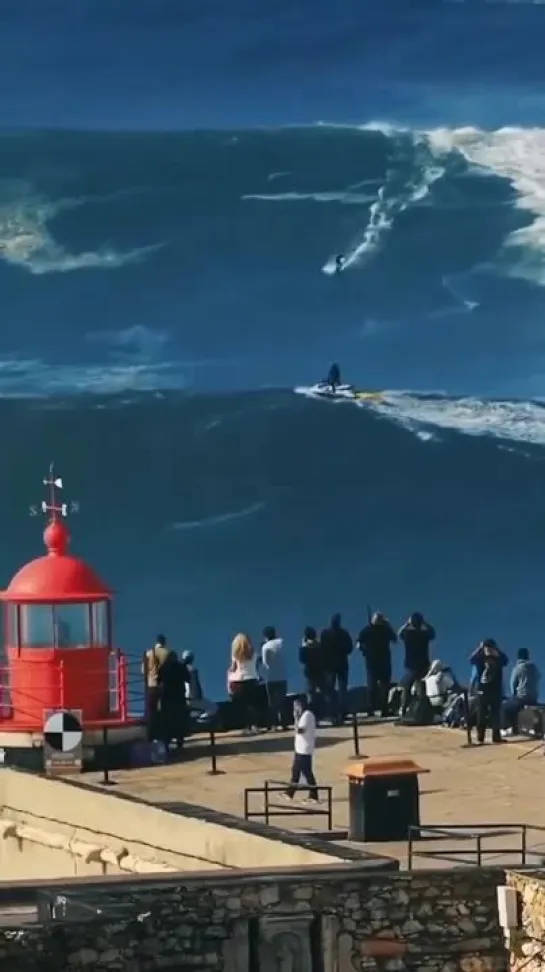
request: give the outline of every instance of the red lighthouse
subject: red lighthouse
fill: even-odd
[[[57,503],[57,490],[62,488],[62,480],[55,478],[52,467],[49,479],[43,481],[50,489],[49,502],[42,503],[42,510],[49,518],[43,537],[47,552],[20,569],[0,596],[4,606],[4,660],[0,712],[0,731],[4,739],[6,733],[42,733],[45,714],[54,710],[81,710],[84,736],[107,726],[112,730],[134,726],[139,721],[130,719],[127,712],[127,671],[125,657],[112,646],[112,591],[84,561],[69,552],[70,537],[66,524],[67,504]]]

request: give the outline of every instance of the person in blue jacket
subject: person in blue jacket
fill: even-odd
[[[528,649],[522,647],[517,654],[517,660],[512,671],[510,681],[510,688],[511,696],[503,701],[501,710],[503,735],[516,734],[518,729],[518,715],[527,706],[534,706],[538,704],[541,674],[535,663],[531,661]]]

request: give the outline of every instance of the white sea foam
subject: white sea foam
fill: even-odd
[[[0,184],[0,258],[33,274],[61,273],[85,269],[115,269],[126,264],[142,260],[157,249],[156,245],[139,247],[122,252],[106,244],[97,250],[90,250],[77,253],[70,252],[55,239],[50,225],[54,218],[64,210],[78,208],[88,201],[83,198],[69,198],[49,200],[34,192],[30,185],[21,180],[3,180]]]
[[[460,274],[445,274],[442,278],[442,284],[444,288],[450,295],[458,305],[458,309],[462,312],[470,313],[479,306],[479,302],[469,299],[463,292],[460,285],[460,279],[464,275]]]
[[[368,194],[359,193],[348,190],[338,190],[326,192],[288,192],[273,194],[245,194],[240,198],[244,201],[285,202],[300,202],[311,201],[319,203],[334,203],[346,205],[363,205],[372,201],[375,197]]]
[[[379,132],[389,139],[407,139],[412,142],[416,162],[420,152],[423,165],[421,186],[416,185],[414,198],[404,198],[403,192],[396,207],[395,184],[388,185],[388,179],[380,191],[360,239],[348,250],[350,265],[356,265],[374,251],[392,225],[398,213],[427,194],[430,185],[443,174],[450,154],[459,153],[477,172],[507,179],[517,194],[515,205],[529,215],[529,224],[511,234],[505,241],[505,256],[509,256],[509,263],[502,270],[545,286],[545,128],[504,127],[497,130],[485,130],[474,127],[445,128],[415,131],[402,126],[379,120],[356,126],[318,123],[320,127],[351,129],[366,132]],[[325,273],[334,273],[334,259],[328,262],[323,269]],[[426,161],[424,151],[425,147],[432,156]]]
[[[532,216],[529,225],[513,232],[505,242],[507,247],[518,248],[518,259],[507,269],[514,275],[545,285],[545,129],[506,127],[492,132],[469,127],[455,129],[439,128],[426,133],[430,146],[438,157],[454,151],[459,152],[468,162],[484,171],[508,179],[517,194],[517,206]]]
[[[89,394],[96,395],[118,394],[124,392],[161,392],[193,387],[195,370],[216,367],[230,367],[234,362],[221,359],[169,360],[148,360],[128,354],[111,361],[89,364],[59,364],[38,359],[0,359],[0,398],[13,397],[28,397],[43,398],[53,395]]]
[[[385,394],[385,403],[373,403],[368,406],[388,420],[398,423],[421,437],[421,432],[437,429],[453,430],[470,436],[489,436],[500,439],[539,445],[545,445],[545,405],[538,401],[518,401],[514,400],[494,401],[471,398],[428,397],[403,393],[390,392]]]
[[[370,208],[366,226],[362,232],[344,252],[343,272],[360,264],[381,246],[387,233],[391,230],[397,217],[409,207],[423,200],[427,195],[432,184],[443,176],[445,169],[437,164],[426,150],[424,141],[420,136],[416,138],[398,130],[396,137],[393,129],[382,125],[373,127],[392,137],[400,139],[399,150],[400,165],[394,165],[387,171],[385,181],[379,188]],[[337,273],[336,256],[331,256],[322,268],[322,272],[329,276]]]
[[[545,446],[545,404],[538,400],[525,401],[511,400],[487,400],[471,397],[454,398],[440,395],[424,395],[401,391],[384,391],[381,401],[368,400],[364,401],[343,400],[345,405],[370,411],[409,430],[422,441],[433,442],[437,440],[437,430],[450,430],[473,436],[487,436],[502,440]],[[315,398],[310,388],[295,388],[296,393]],[[324,407],[337,403],[322,399]]]
[[[0,397],[45,397],[56,394],[113,394],[125,391],[151,391],[182,388],[187,384],[188,374],[182,363],[154,363],[150,365],[130,363],[124,364],[63,365],[53,364],[37,359],[0,361]]]
[[[188,531],[205,528],[220,526],[252,516],[262,511],[266,505],[264,501],[258,501],[242,509],[204,517],[200,519],[188,521],[181,521],[173,523],[171,529],[178,531]]]
[[[115,330],[104,330],[87,333],[86,340],[90,343],[96,343],[106,346],[116,357],[126,361],[130,359],[134,363],[141,362],[145,364],[156,360],[161,357],[171,337],[164,331],[155,329],[138,324]]]

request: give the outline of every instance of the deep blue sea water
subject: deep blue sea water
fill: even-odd
[[[210,693],[222,692],[231,637],[245,628],[257,639],[264,624],[276,624],[294,657],[302,628],[340,610],[354,631],[364,622],[368,602],[400,623],[411,610],[422,610],[438,627],[437,653],[465,673],[465,658],[479,638],[494,635],[512,656],[523,643],[542,659],[545,509],[545,65],[542,52],[545,6],[539,3],[464,2],[316,3],[137,0],[134,4],[56,0],[40,6],[22,0],[3,4],[0,43],[0,416],[3,439],[1,572],[6,582],[22,561],[41,551],[38,523],[27,515],[52,458],[81,510],[72,523],[75,547],[118,589],[117,640],[135,658],[162,629],[176,647],[196,650]],[[383,405],[315,402],[304,393],[335,359],[358,387],[386,389]],[[349,258],[349,268],[337,278],[324,272],[339,251]]]

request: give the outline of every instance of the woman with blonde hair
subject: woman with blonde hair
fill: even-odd
[[[231,647],[231,665],[227,674],[228,691],[231,698],[240,706],[241,714],[245,732],[251,732],[257,730],[257,720],[256,716],[257,704],[258,675],[257,670],[257,657],[249,636],[243,633],[238,633],[233,640]]]

